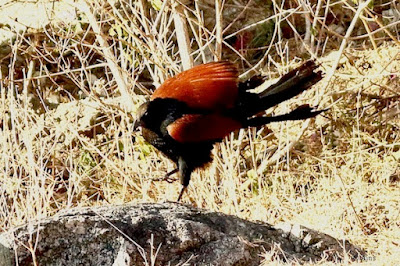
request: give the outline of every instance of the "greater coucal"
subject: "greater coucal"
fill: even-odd
[[[179,171],[181,183],[183,187],[177,199],[180,200],[189,183],[192,171],[212,161],[211,153],[214,143],[219,142],[231,132],[241,128],[255,127],[278,121],[307,119],[315,116],[325,110],[315,111],[306,104],[286,114],[275,116],[255,116],[267,109],[295,96],[321,80],[322,76],[321,71],[316,71],[317,65],[311,60],[284,75],[277,83],[260,93],[254,93],[248,92],[264,82],[260,76],[256,76],[245,82],[238,82],[238,69],[230,62],[215,62],[199,65],[166,80],[152,95],[150,101],[139,107],[136,125],[141,126],[144,139],[155,147],[176,163],[177,168],[166,176]]]

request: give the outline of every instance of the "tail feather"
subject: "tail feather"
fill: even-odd
[[[247,120],[244,126],[247,127],[257,127],[273,122],[285,121],[290,120],[301,120],[310,118],[314,117],[323,112],[329,110],[327,109],[319,110],[315,110],[308,105],[302,105],[297,108],[289,113],[283,115],[273,116],[261,117],[257,117],[251,118]]]
[[[265,82],[266,77],[260,75],[256,75],[245,81],[239,83],[239,91],[243,93],[247,92],[247,91],[255,88],[259,86]]]
[[[308,89],[322,79],[322,71],[315,72],[314,70],[318,67],[313,60],[309,60],[299,67],[289,72],[279,79],[279,81],[268,88],[262,92],[258,94],[260,100],[255,113],[265,110],[295,96]]]

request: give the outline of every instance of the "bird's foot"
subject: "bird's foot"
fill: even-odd
[[[165,181],[169,183],[172,183],[178,180],[177,178],[172,178],[169,176],[165,176],[165,177],[160,179],[163,181]]]
[[[164,177],[158,178],[153,178],[152,181],[165,181],[169,183],[172,183],[178,180],[177,178],[171,178],[171,175],[175,174],[179,169],[177,168],[167,173]]]

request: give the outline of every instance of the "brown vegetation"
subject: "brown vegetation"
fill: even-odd
[[[255,221],[299,223],[338,238],[344,238],[366,250],[374,264],[395,263],[400,252],[400,135],[399,125],[400,69],[399,4],[395,1],[339,1],[264,1],[186,1],[186,5],[173,6],[172,1],[142,0],[131,6],[124,2],[93,1],[72,3],[69,21],[50,23],[40,30],[16,27],[11,24],[1,24],[2,29],[14,33],[13,38],[0,46],[0,102],[0,224],[2,230],[50,215],[66,208],[130,202],[156,202],[175,199],[181,185],[151,181],[173,169],[172,163],[158,153],[133,131],[132,124],[136,108],[165,78],[181,71],[183,66],[221,59],[227,59],[240,65],[243,78],[260,72],[274,79],[308,58],[316,58],[327,76],[313,89],[270,111],[277,114],[307,101],[331,110],[322,116],[306,122],[287,122],[256,130],[242,130],[231,136],[214,150],[214,161],[207,170],[197,172],[193,175],[187,202],[193,205]],[[263,254],[266,265],[273,259],[272,254]],[[48,15],[52,15],[54,5],[50,5]],[[181,23],[187,27],[175,27]]]

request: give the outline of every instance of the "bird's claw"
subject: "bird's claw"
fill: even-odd
[[[152,181],[165,181],[169,183],[172,183],[178,180],[177,178],[172,178],[171,175],[172,175],[177,172],[178,172],[178,169],[175,169],[171,171],[166,174],[165,175],[164,177],[160,178],[153,178]]]
[[[165,181],[169,183],[172,183],[178,180],[177,178],[172,178],[169,176],[164,176],[166,177],[162,178],[162,181]]]
[[[163,176],[165,177],[157,178],[153,178],[150,180],[155,181],[165,181],[169,183],[172,183],[178,180],[177,178],[172,178],[168,176]]]

